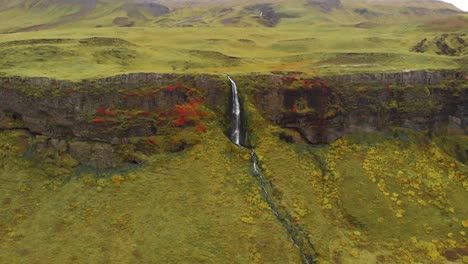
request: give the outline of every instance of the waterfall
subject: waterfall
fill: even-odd
[[[305,264],[310,264],[315,263],[315,251],[306,234],[299,226],[294,225],[289,214],[283,210],[280,211],[275,204],[272,194],[273,189],[260,168],[258,157],[253,147],[250,149],[251,153],[251,159],[253,174],[258,180],[261,186],[264,199],[277,219],[286,230],[289,235],[294,246],[299,249],[302,259]],[[230,82],[232,91],[232,125],[230,138],[233,143],[239,146],[243,146],[242,131],[242,116],[239,95],[237,86],[233,79],[227,74],[226,75]]]
[[[242,133],[241,113],[241,108],[239,96],[237,86],[233,79],[228,75],[226,73],[226,75],[229,80],[231,85],[232,95],[232,122],[231,133],[230,138],[233,143],[239,146],[244,142],[242,142],[242,138],[241,131]]]

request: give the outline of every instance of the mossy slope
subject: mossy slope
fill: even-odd
[[[96,172],[77,175],[66,180],[47,178],[39,169],[43,166],[15,158],[2,158],[0,233],[1,262],[25,263],[34,261],[38,263],[100,263],[104,262],[121,263],[137,262],[148,263],[191,263],[196,262],[219,263],[300,263],[300,257],[287,235],[262,200],[259,188],[247,169],[248,161],[241,158],[246,153],[232,146],[219,130],[215,129],[203,137],[203,143],[186,152],[172,155],[156,155],[143,167],[123,174]],[[7,137],[13,144],[14,137],[8,132],[2,132],[2,137]]]

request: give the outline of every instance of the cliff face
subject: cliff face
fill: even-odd
[[[137,111],[144,113],[153,113],[165,110],[179,104],[187,103],[190,99],[190,94],[199,93],[209,107],[216,108],[222,102],[227,100],[226,92],[228,88],[227,84],[218,77],[205,75],[195,76],[182,76],[166,74],[128,74],[92,81],[84,81],[76,83],[40,78],[25,79],[17,78],[6,78],[0,79],[0,128],[6,129],[17,127],[27,128],[31,132],[57,138],[72,137],[109,142],[113,140],[126,137],[147,136],[155,134],[158,129],[153,122],[145,122],[145,118],[137,118],[130,124],[124,126],[119,122],[93,122],[93,118],[100,109],[113,109],[127,113]],[[182,88],[175,87],[178,84],[183,84]],[[195,90],[188,90],[195,86]]]
[[[68,153],[81,164],[96,167],[112,167],[120,163],[123,145],[125,161],[137,161],[139,152],[145,152],[145,145],[133,142],[132,138],[143,138],[153,145],[149,137],[160,134],[161,118],[173,120],[173,117],[167,117],[168,111],[182,105],[193,106],[194,102],[201,102],[215,113],[216,119],[224,121],[230,103],[228,82],[223,76],[204,75],[143,74],[121,75],[102,79],[77,82],[59,81],[46,78],[0,78],[0,129],[25,129],[36,135],[36,146],[40,152],[54,151],[58,153]],[[265,118],[271,122],[289,130],[291,134],[286,136],[311,143],[327,143],[350,133],[383,130],[393,127],[404,127],[429,132],[448,127],[466,134],[468,130],[468,99],[467,74],[454,71],[418,71],[390,74],[368,74],[306,79],[291,75],[245,76],[236,78],[242,93],[250,99]],[[182,141],[170,147],[175,151],[182,149],[188,144]]]
[[[54,156],[68,154],[80,164],[100,168],[114,167],[122,161],[139,162],[142,153],[148,152],[148,144],[154,146],[154,140],[148,137],[159,135],[160,123],[175,122],[170,114],[177,114],[178,109],[194,111],[194,106],[198,106],[199,102],[223,117],[228,98],[229,87],[225,80],[218,76],[203,75],[191,76],[164,74],[128,74],[98,80],[77,82],[59,81],[46,78],[0,78],[0,129],[25,129],[35,135],[34,146],[38,153],[55,153]],[[174,151],[182,150],[188,143],[181,141],[168,148]],[[184,127],[187,113],[181,113],[177,126]],[[133,140],[140,137],[140,141]]]
[[[424,71],[415,71],[402,73],[384,74],[371,74],[340,76],[331,77],[324,79],[302,79],[291,76],[284,77],[272,76],[257,77],[258,81],[252,95],[259,109],[265,118],[278,125],[299,132],[304,140],[310,143],[327,143],[352,132],[368,132],[387,129],[391,127],[403,127],[430,132],[442,127],[449,127],[466,134],[468,130],[468,104],[467,83],[468,75],[459,72],[449,71],[428,72]]]

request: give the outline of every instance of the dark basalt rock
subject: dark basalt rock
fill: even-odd
[[[154,135],[158,129],[154,125],[146,123],[136,124],[123,130],[116,129],[116,123],[92,123],[90,115],[101,108],[131,109],[145,111],[156,111],[168,109],[178,104],[186,103],[189,99],[185,93],[178,91],[162,91],[155,95],[130,96],[125,98],[125,92],[137,91],[143,87],[174,85],[179,82],[197,88],[203,95],[208,106],[219,109],[219,103],[226,100],[225,93],[228,89],[227,84],[217,76],[202,75],[196,76],[184,76],[168,74],[153,74],[137,73],[116,76],[92,81],[84,81],[76,83],[65,81],[59,81],[46,78],[0,78],[0,107],[1,119],[0,126],[4,128],[15,123],[30,130],[31,132],[52,137],[72,137],[109,142],[115,137],[144,136]]]
[[[274,9],[273,5],[268,3],[265,4],[257,4],[249,6],[248,6],[244,9],[251,12],[254,12],[254,14],[257,19],[258,23],[259,23],[267,27],[273,27],[277,25],[283,17],[284,18],[290,18],[294,16],[282,13],[277,13]]]
[[[77,141],[70,143],[70,153],[73,158],[83,165],[101,169],[115,167],[118,163],[118,158],[115,152],[113,147],[109,144],[94,142],[85,142]]]
[[[354,12],[364,17],[368,18],[372,18],[380,16],[380,14],[371,10],[370,10],[366,8],[358,8],[353,10]]]
[[[438,55],[455,56],[462,56],[468,54],[468,44],[465,40],[466,34],[456,34],[454,33],[450,34],[446,33],[436,37],[430,41],[425,38],[415,45],[410,51],[421,53],[431,51]]]
[[[25,129],[34,134],[43,136],[49,140],[66,140],[69,144],[69,152],[80,164],[100,168],[112,167],[118,164],[118,158],[115,152],[115,146],[129,143],[127,138],[138,137],[148,137],[159,133],[155,122],[149,122],[142,118],[132,119],[132,123],[113,122],[104,122],[96,116],[99,109],[120,109],[132,112],[138,111],[156,113],[167,111],[177,105],[186,103],[191,99],[186,91],[166,89],[165,86],[173,86],[179,83],[189,87],[193,87],[195,92],[203,98],[204,104],[220,116],[223,116],[227,104],[229,88],[223,77],[211,75],[187,75],[137,73],[120,75],[96,80],[87,80],[79,82],[61,81],[45,78],[30,78],[8,77],[0,78],[0,129]]]
[[[341,7],[341,1],[339,0],[307,0],[307,3],[310,5],[318,7],[323,11],[325,12],[329,12],[334,9]]]
[[[401,127],[430,132],[440,127],[448,127],[466,134],[468,130],[468,91],[462,87],[468,78],[467,74],[454,71],[415,71],[411,72],[376,74],[347,75],[330,77],[325,80],[319,79],[296,79],[299,85],[291,88],[291,81],[284,77],[278,76],[254,77],[262,82],[253,92],[256,105],[265,118],[282,127],[297,131],[302,135],[303,139],[310,143],[325,143],[333,141],[347,134],[355,132],[369,132],[388,129],[392,127]],[[448,79],[458,84],[445,84]],[[300,82],[309,83],[309,85],[304,85]]]
[[[394,127],[403,127],[430,132],[446,126],[465,134],[468,130],[468,89],[464,88],[468,79],[468,74],[455,71],[411,71],[407,72],[347,75],[308,79],[284,75],[271,75],[238,77],[240,87],[249,86],[254,103],[264,118],[290,131],[281,135],[286,141],[317,143],[327,143],[352,132],[384,130]],[[189,99],[185,92],[161,89],[153,94],[151,87],[160,87],[180,83],[193,88],[202,95],[205,105],[213,110],[222,123],[229,104],[229,85],[224,76],[135,73],[79,82],[59,81],[47,78],[30,78],[8,77],[0,78],[0,129],[26,129],[34,134],[46,137],[48,146],[67,151],[82,164],[102,168],[117,165],[116,147],[129,144],[128,138],[152,136],[159,132],[154,122],[136,122],[122,127],[113,122],[91,122],[98,109],[107,108],[137,110],[155,112],[170,109],[175,105],[186,103]],[[87,156],[104,157],[99,161],[90,161]],[[138,96],[125,96],[136,91],[144,91]],[[170,151],[179,151],[187,146],[183,144]]]

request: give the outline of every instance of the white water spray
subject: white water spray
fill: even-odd
[[[231,139],[233,143],[239,146],[241,146],[241,109],[238,91],[237,86],[233,79],[228,75],[226,73],[226,75],[229,80],[231,84],[232,94],[232,106],[233,124],[231,136]]]

